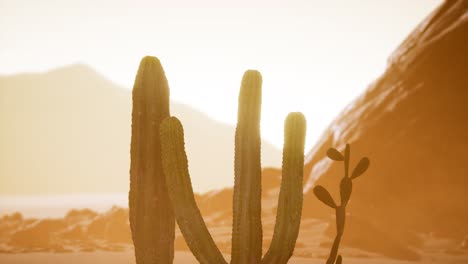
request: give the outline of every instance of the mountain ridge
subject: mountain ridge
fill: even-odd
[[[23,73],[5,76],[0,76],[0,121],[3,127],[1,133],[0,142],[3,147],[0,151],[0,174],[9,176],[0,178],[0,194],[38,194],[42,193],[123,192],[128,191],[128,180],[131,113],[131,91],[105,78],[90,66],[83,64],[73,64],[39,73]],[[171,101],[171,114],[179,117],[183,122],[186,132],[187,153],[193,162],[190,165],[196,191],[202,192],[233,185],[234,127],[214,120],[204,113],[185,104]],[[263,141],[264,164],[277,166],[281,161],[281,152],[267,141]],[[202,157],[210,157],[214,162]],[[31,181],[35,184],[23,184]],[[70,187],[66,179],[72,183]],[[119,175],[114,178],[110,175]],[[29,176],[34,174],[38,177]]]
[[[338,195],[338,183],[342,173],[341,164],[329,160],[325,155],[329,146],[342,150],[347,142],[351,144],[351,165],[358,163],[357,157],[368,156],[372,163],[366,175],[356,180],[356,191],[353,195],[349,210],[356,216],[364,217],[386,229],[400,232],[434,233],[446,236],[464,236],[468,231],[468,215],[464,209],[468,200],[466,171],[468,171],[467,141],[468,99],[468,59],[468,21],[466,1],[459,0],[445,2],[416,28],[389,58],[389,65],[385,73],[369,86],[367,90],[336,117],[315,147],[307,154],[305,173],[305,198],[314,210],[304,212],[310,216],[323,216],[329,213],[315,198],[311,188],[317,184],[326,186],[333,195]]]

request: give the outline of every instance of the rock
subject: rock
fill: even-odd
[[[75,241],[79,240],[83,240],[87,239],[87,235],[84,229],[86,228],[80,225],[76,225],[74,226],[69,227],[62,232],[60,234],[60,238],[66,240]]]
[[[12,233],[14,233],[20,226],[24,224],[24,220],[22,215],[17,212],[9,215],[5,215],[1,218],[0,219],[0,241],[3,241],[8,240]]]
[[[62,219],[45,219],[37,221],[31,225],[26,227],[25,228],[14,233],[9,240],[9,244],[13,246],[25,248],[49,248],[58,242],[56,237],[56,233],[60,230],[66,227],[65,221]]]
[[[19,222],[23,221],[23,217],[21,213],[17,212],[16,212],[9,215],[8,214],[3,216],[0,220],[0,221],[4,222]]]
[[[112,209],[104,214],[97,217],[90,223],[87,230],[87,234],[91,237],[99,239],[103,239],[110,242],[121,243],[132,243],[131,235],[130,231],[129,222],[128,209],[113,207]]]
[[[83,209],[79,210],[77,209],[73,209],[68,212],[65,217],[65,221],[70,224],[74,224],[79,222],[88,221],[94,218],[98,215],[97,213],[89,209]]]
[[[468,250],[468,237],[467,235],[463,241],[462,241],[461,245],[461,249],[466,250]]]
[[[395,239],[395,235],[386,230],[381,229],[366,220],[351,216],[348,215],[346,219],[346,226],[343,238],[341,244],[344,247],[350,247],[360,249],[365,251],[379,254],[394,259],[414,261],[419,261],[421,258],[420,254],[416,251],[407,245],[411,245],[420,246],[422,243],[418,237],[414,234],[405,240],[401,240],[402,235]],[[330,239],[334,239],[336,233],[335,220],[333,219],[330,223],[325,233]]]

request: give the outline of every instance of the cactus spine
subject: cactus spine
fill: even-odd
[[[246,71],[242,82],[239,100],[238,125],[236,129],[235,148],[235,181],[233,205],[233,229],[231,263],[236,264],[253,263],[287,263],[292,254],[298,234],[302,205],[302,184],[305,132],[305,119],[301,113],[292,113],[287,117],[285,132],[285,145],[283,153],[283,170],[282,183],[279,200],[278,214],[271,246],[262,262],[261,195],[260,135],[261,75],[256,71]],[[187,243],[192,252],[199,262],[205,264],[222,264],[227,263],[216,246],[205,224],[194,199],[188,168],[188,163],[184,147],[184,140],[183,127],[177,118],[173,117],[164,119],[160,130],[163,166],[170,197],[178,224]]]
[[[340,183],[340,192],[341,204],[338,206],[328,191],[324,187],[319,185],[314,188],[314,193],[318,199],[328,206],[335,209],[337,234],[336,235],[328,258],[326,264],[342,264],[342,257],[338,253],[339,246],[344,232],[346,213],[346,207],[350,199],[353,185],[351,180],[353,180],[361,175],[368,169],[370,162],[367,157],[362,158],[354,169],[352,175],[349,176],[350,147],[348,143],[346,146],[344,155],[334,148],[330,148],[327,152],[327,156],[331,159],[337,161],[344,161],[344,176]]]
[[[158,59],[154,57],[145,57],[141,61],[133,89],[133,100],[132,123],[130,180],[129,205],[129,215],[133,241],[135,248],[136,264],[165,264],[173,262],[174,252],[175,221],[166,187],[166,179],[163,174],[159,133],[161,121],[169,116],[169,90],[167,80],[162,67]]]

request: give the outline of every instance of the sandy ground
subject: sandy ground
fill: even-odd
[[[103,263],[122,264],[131,264],[135,263],[133,252],[129,250],[129,251],[116,253],[112,252],[96,252],[88,253],[84,252],[74,253],[35,253],[13,254],[0,254],[0,263],[5,264],[70,264],[92,263],[99,264]],[[377,258],[345,258],[345,263],[352,264],[408,264],[423,263],[458,264],[464,264],[468,263],[468,258],[460,256],[447,259],[428,258],[418,262],[400,261]],[[179,264],[196,264],[198,263],[190,252],[178,251],[176,255],[174,263]],[[325,259],[299,258],[292,258],[289,263],[296,264],[321,264],[325,263]]]
[[[104,264],[135,263],[130,229],[128,222],[128,209],[115,207],[103,213],[95,212],[88,209],[72,210],[62,217],[51,219],[30,219],[18,214],[7,215],[0,218],[0,264],[56,264],[63,263],[70,264],[87,263]],[[414,263],[449,264],[468,264],[468,240],[462,243],[461,239],[445,238],[430,234],[421,234],[412,236],[413,240],[397,240],[386,233],[352,217],[347,219],[348,228],[340,250],[346,264],[409,264]],[[301,228],[295,250],[295,256],[289,263],[300,263],[323,264],[329,253],[332,239],[335,232],[334,227],[325,219],[302,219]],[[208,215],[208,227],[215,241],[222,252],[230,252],[231,224],[226,218],[233,218],[228,214],[220,214],[225,218],[216,221],[217,210],[213,213]],[[180,232],[176,229],[175,247],[176,251],[175,263],[187,264],[198,263],[189,251]],[[265,253],[272,238],[275,221],[275,216],[266,214],[263,217],[263,251]],[[273,209],[273,202],[269,199],[264,201],[265,208]],[[403,260],[420,259],[419,261],[400,261]]]

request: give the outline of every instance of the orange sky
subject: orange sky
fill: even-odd
[[[140,58],[148,54],[157,56],[162,60],[170,82],[172,99],[194,106],[221,121],[234,124],[236,120],[238,88],[243,71],[252,68],[260,70],[264,78],[262,133],[265,138],[280,147],[283,143],[283,120],[289,111],[303,111],[309,121],[307,147],[311,147],[332,118],[384,70],[388,55],[423,18],[441,2],[440,0],[405,0],[385,1],[365,0],[321,1],[301,0],[279,1],[225,1],[203,0],[194,5],[194,1],[138,1],[98,0],[42,1],[0,0],[0,75],[28,71],[41,71],[67,64],[78,62],[89,64],[110,79],[126,87],[131,88]]]

